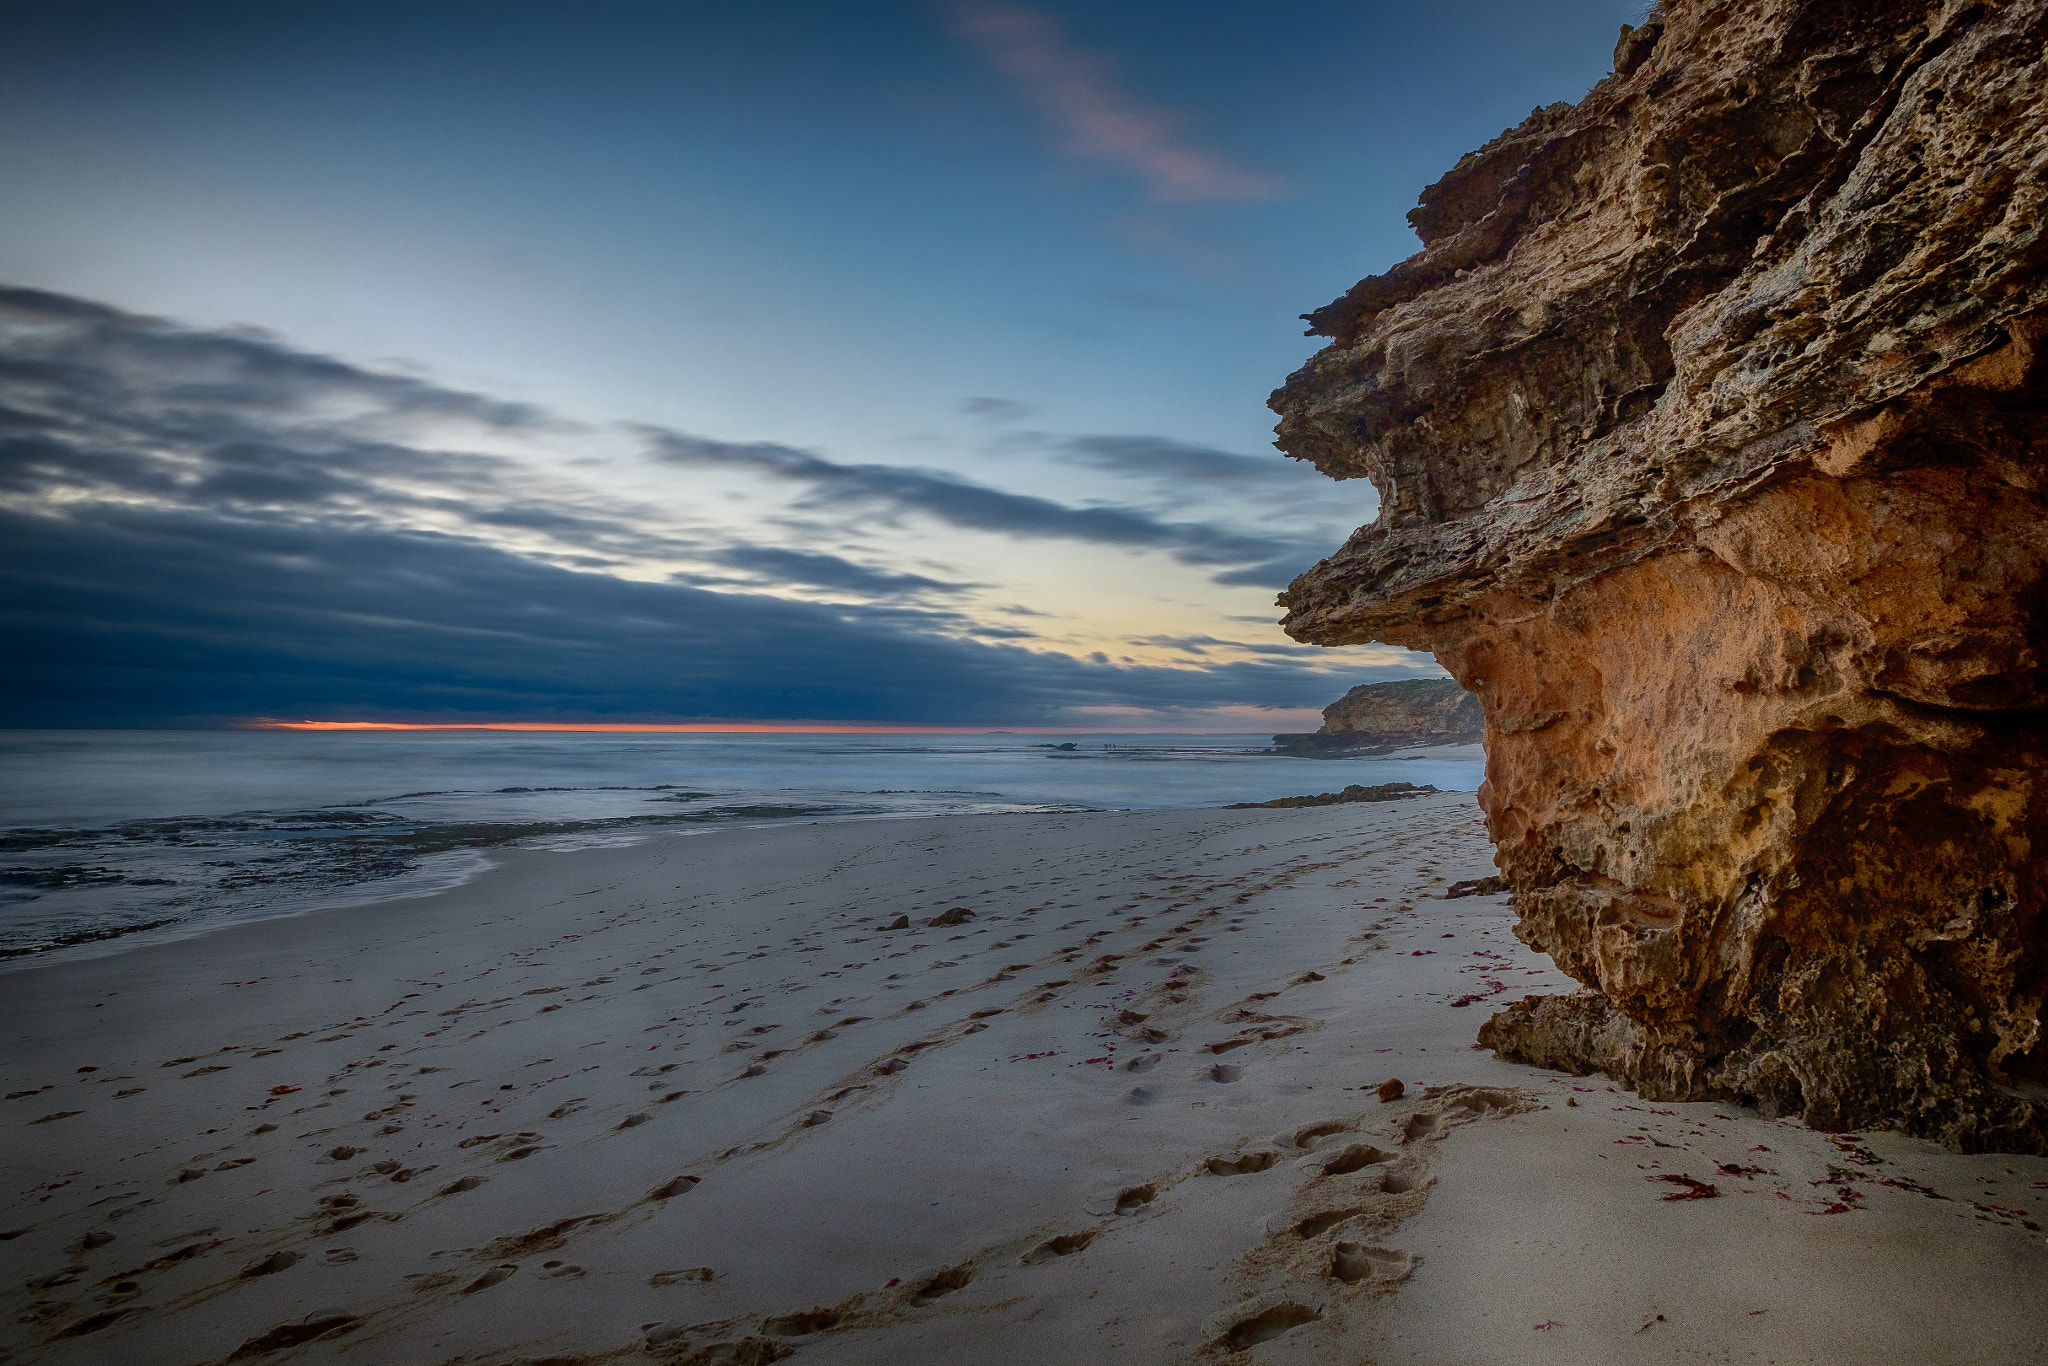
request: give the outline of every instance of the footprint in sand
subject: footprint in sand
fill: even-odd
[[[1417,1114],[1409,1117],[1402,1125],[1401,1131],[1404,1142],[1412,1142],[1436,1136],[1439,1127],[1439,1120],[1435,1115]]]
[[[1397,1284],[1411,1274],[1415,1259],[1411,1253],[1350,1242],[1339,1242],[1333,1250],[1330,1275],[1347,1284],[1369,1283],[1376,1286]]]
[[[1148,1184],[1126,1189],[1119,1194],[1114,1207],[1114,1212],[1119,1215],[1130,1215],[1155,1199],[1158,1193],[1156,1187]]]
[[[1327,1176],[1343,1175],[1359,1171],[1371,1165],[1395,1160],[1396,1154],[1386,1152],[1370,1144],[1350,1144],[1335,1155],[1322,1166],[1322,1173]]]
[[[588,1275],[587,1270],[581,1266],[567,1263],[560,1260],[553,1260],[543,1263],[542,1268],[538,1274],[547,1279],[579,1279]]]
[[[1292,1230],[1300,1239],[1307,1240],[1315,1238],[1364,1212],[1364,1207],[1356,1206],[1341,1209],[1329,1210],[1301,1219],[1293,1225]]]
[[[838,1326],[847,1316],[840,1308],[814,1308],[763,1319],[761,1326],[763,1332],[776,1337],[798,1337],[828,1331]]]
[[[329,1313],[316,1315],[294,1323],[283,1324],[245,1341],[225,1358],[229,1362],[242,1361],[284,1350],[327,1336],[339,1336],[357,1326],[361,1320],[355,1315]]]
[[[404,1279],[409,1283],[410,1290],[414,1293],[425,1293],[444,1288],[453,1284],[461,1278],[458,1273],[446,1271],[408,1274]]]
[[[516,1264],[502,1264],[488,1269],[463,1288],[460,1293],[467,1295],[477,1293],[501,1284],[517,1272],[519,1268]]]
[[[709,1283],[715,1279],[716,1273],[712,1267],[697,1267],[658,1272],[648,1277],[647,1284],[651,1287],[663,1287],[691,1283]]]
[[[280,1251],[243,1267],[239,1274],[242,1279],[255,1278],[280,1272],[295,1266],[302,1258],[302,1254],[295,1251]]]
[[[944,1269],[921,1284],[908,1298],[911,1305],[921,1307],[964,1288],[974,1280],[978,1268],[970,1263]]]
[[[1234,1352],[1240,1352],[1274,1339],[1300,1326],[1320,1320],[1321,1314],[1311,1307],[1292,1301],[1284,1301],[1248,1316],[1231,1325],[1221,1337],[1221,1345]]]
[[[1278,1140],[1303,1150],[1314,1150],[1323,1139],[1351,1131],[1354,1127],[1353,1122],[1342,1120],[1330,1120],[1304,1127]]]
[[[1084,1250],[1093,1243],[1099,1235],[1099,1230],[1087,1230],[1081,1232],[1057,1236],[1042,1243],[1023,1255],[1021,1261],[1028,1265],[1055,1258],[1065,1257]]]
[[[644,1331],[644,1338],[648,1348],[652,1350],[675,1347],[686,1343],[690,1327],[682,1324],[658,1323],[648,1326]]]
[[[1238,1155],[1230,1158],[1216,1157],[1208,1159],[1205,1165],[1208,1171],[1217,1175],[1233,1175],[1259,1173],[1273,1168],[1280,1161],[1280,1154],[1272,1151],[1256,1151]]]
[[[84,1263],[73,1263],[60,1268],[56,1271],[25,1282],[27,1288],[33,1291],[42,1291],[76,1283],[88,1268]]]

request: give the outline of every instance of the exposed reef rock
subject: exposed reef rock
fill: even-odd
[[[1224,809],[1288,808],[1317,807],[1344,804],[1394,801],[1427,795],[1439,791],[1432,785],[1414,785],[1404,781],[1370,786],[1351,784],[1340,791],[1281,798],[1264,801],[1228,804]]]
[[[1293,636],[1329,645],[1379,640],[1429,650],[1482,701],[1488,733],[1485,810],[1525,938],[1593,990],[1497,1015],[1482,1037],[1509,1057],[1620,1076],[1655,1098],[1745,1097],[1827,1128],[1890,1125],[1965,1149],[2048,1150],[2048,1056],[2040,1019],[2048,980],[2048,389],[2048,185],[2048,0],[1978,3],[1673,0],[1618,45],[1616,72],[1576,106],[1552,105],[1459,162],[1410,215],[1426,249],[1308,317],[1332,341],[1275,395],[1281,447],[1337,478],[1370,477],[1384,510],[1282,597]]]
[[[1415,679],[1359,685],[1324,710],[1325,722],[1317,733],[1278,733],[1272,738],[1278,750],[1304,757],[1343,757],[1416,747],[1478,743],[1483,737],[1483,716],[1476,697],[1448,679]]]

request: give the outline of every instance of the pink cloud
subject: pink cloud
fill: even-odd
[[[1255,200],[1271,197],[1282,188],[1277,178],[1243,168],[1219,154],[1183,140],[1172,112],[1150,106],[1118,85],[1109,63],[1099,56],[1068,47],[1052,18],[1026,6],[963,0],[952,7],[958,32],[976,45],[1038,104],[1070,153],[1117,166],[1144,181],[1155,199],[1173,202]]]

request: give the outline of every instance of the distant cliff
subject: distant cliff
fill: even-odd
[[[1404,681],[1359,685],[1324,710],[1325,723],[1317,733],[1275,734],[1274,745],[1285,752],[1310,757],[1334,757],[1385,752],[1412,747],[1476,743],[1483,739],[1483,717],[1476,697],[1449,679]]]
[[[1657,1098],[1741,1098],[1829,1129],[1893,1126],[1965,1149],[2048,1150],[2048,194],[2048,0],[1668,0],[1619,44],[1613,73],[1575,106],[1551,105],[1460,161],[1409,215],[1425,249],[1307,316],[1329,343],[1275,394],[1281,447],[1334,477],[1372,480],[1381,516],[1288,588],[1286,630],[1326,646],[1375,641],[1426,649],[1479,697],[1487,719],[1487,780],[1479,793],[1525,939],[1590,989],[1501,1013],[1480,1037],[1508,1057],[1612,1073]]]

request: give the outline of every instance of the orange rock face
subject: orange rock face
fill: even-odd
[[[1676,0],[1622,38],[1615,73],[1576,107],[1552,106],[1459,163],[1411,215],[1426,249],[1308,318],[1332,342],[1274,395],[1281,448],[1335,476],[1373,479],[1383,513],[1283,595],[1290,634],[1327,645],[1379,640],[1429,650],[1483,702],[1487,724],[1486,811],[1526,941],[1552,955],[1589,993],[1524,1003],[1490,1021],[1481,1038],[1512,1058],[1621,1076],[1657,1098],[1742,1097],[1829,1128],[1892,1125],[1964,1148],[2048,1149],[2048,919],[2048,65],[2048,0],[1993,4]]]

